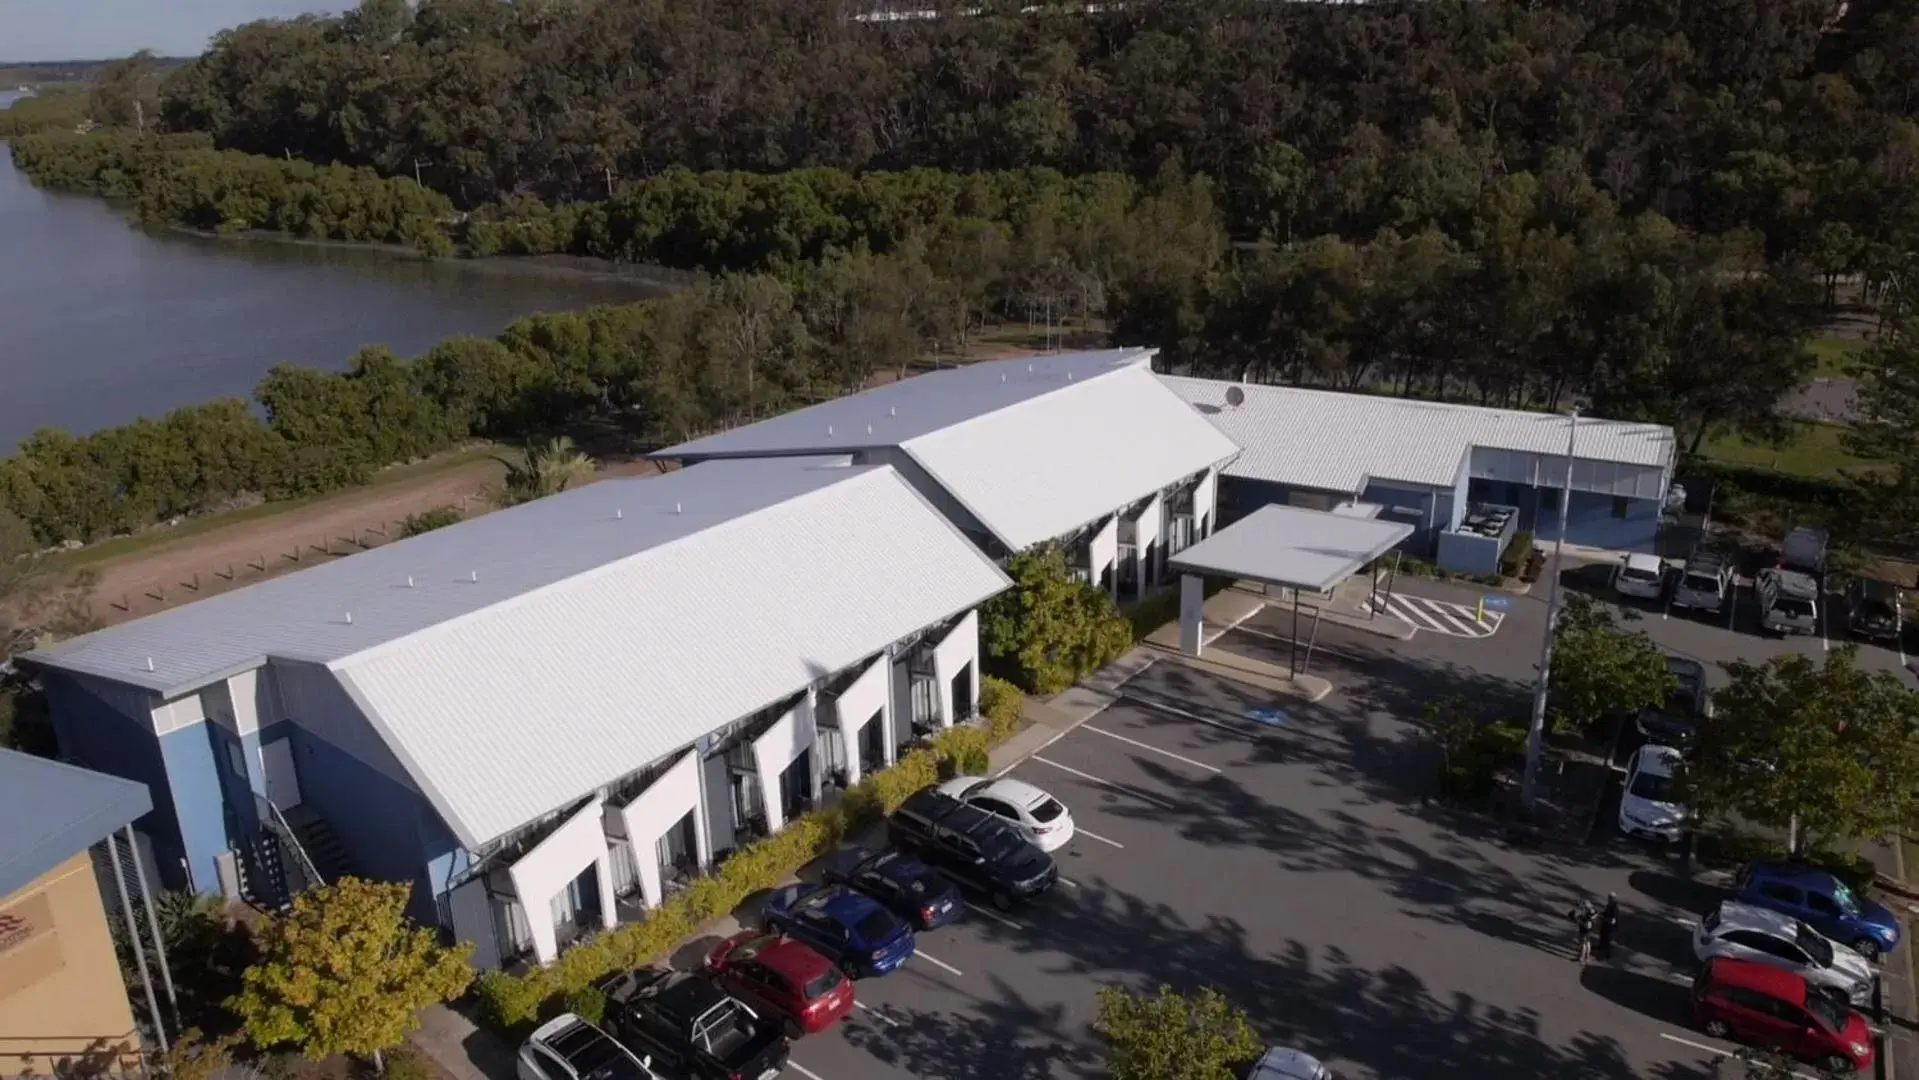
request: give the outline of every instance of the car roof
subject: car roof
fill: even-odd
[[[1018,779],[1008,777],[993,780],[987,783],[979,793],[1003,800],[1021,808],[1031,809],[1052,798],[1049,793],[1033,785]]]
[[[1862,597],[1890,602],[1898,597],[1900,590],[1898,586],[1892,583],[1877,579],[1865,578],[1856,578],[1852,586]]]
[[[1274,1047],[1266,1051],[1255,1066],[1249,1080],[1313,1080],[1322,1066],[1319,1060],[1301,1051],[1288,1048]]]
[[[1688,557],[1685,566],[1686,572],[1694,572],[1715,573],[1728,565],[1728,560],[1721,554],[1711,551],[1698,551]]]
[[[963,805],[951,796],[939,791],[934,785],[924,788],[903,800],[895,812],[905,812],[936,823]]]
[[[1763,572],[1771,575],[1781,593],[1810,599],[1817,597],[1818,589],[1816,582],[1808,575],[1798,571],[1785,569],[1774,569]]]
[[[1699,661],[1691,658],[1668,654],[1665,658],[1665,664],[1668,672],[1684,680],[1689,679],[1703,680],[1705,673],[1705,666]]]
[[[850,925],[881,907],[876,901],[852,889],[838,885],[832,885],[817,890],[803,897],[792,906],[794,910],[813,910]]]
[[[663,1013],[685,1020],[695,1019],[729,999],[725,991],[705,978],[690,972],[648,968],[627,972],[606,983],[605,991],[609,1000],[622,1003],[649,1002]]]
[[[1679,751],[1670,747],[1648,744],[1640,748],[1635,755],[1634,765],[1639,772],[1655,776],[1670,777],[1673,773],[1673,768],[1681,758]]]
[[[754,935],[750,941],[744,942],[730,954],[728,958],[753,959],[791,980],[802,984],[827,972],[832,966],[831,962],[811,948],[800,942],[778,935]]]
[[[1627,568],[1661,571],[1664,567],[1664,561],[1655,554],[1639,552],[1632,552],[1625,555],[1624,564]]]
[[[1777,881],[1816,881],[1828,885],[1837,879],[1831,873],[1816,866],[1776,861],[1761,861],[1750,864],[1750,880],[1762,879]]]
[[[1719,906],[1720,920],[1720,932],[1730,929],[1752,929],[1791,939],[1798,935],[1799,920],[1766,908],[1726,900]]]
[[[1788,971],[1766,964],[1723,957],[1716,957],[1710,961],[1707,970],[1708,981],[1714,985],[1731,986],[1754,991],[1779,999],[1794,1003],[1804,1002],[1807,984],[1803,978]]]

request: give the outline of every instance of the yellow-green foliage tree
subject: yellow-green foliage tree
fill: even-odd
[[[432,931],[417,926],[406,915],[410,886],[342,878],[337,884],[300,894],[288,915],[271,921],[261,933],[261,960],[245,972],[243,989],[226,1004],[241,1020],[247,1040],[259,1049],[291,1047],[313,1061],[343,1053],[380,1062],[381,1053],[401,1045],[407,1033],[418,1026],[417,1013],[424,1007],[456,999],[474,978],[465,947],[441,947]]]
[[[1014,587],[988,601],[981,611],[981,641],[990,669],[1027,691],[1042,694],[1058,692],[1125,652],[1132,643],[1132,626],[1118,613],[1110,594],[1075,578],[1061,549],[1050,546],[1013,555],[1006,566]]]
[[[1107,1066],[1112,1080],[1237,1080],[1260,1055],[1262,1046],[1245,1013],[1216,991],[1206,987],[1192,995],[1182,995],[1163,985],[1150,997],[1115,985],[1098,990],[1096,1029],[1109,1046]]]

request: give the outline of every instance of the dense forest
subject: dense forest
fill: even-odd
[[[1689,451],[1723,431],[1762,439],[1784,430],[1776,404],[1811,368],[1804,346],[1847,283],[1898,323],[1919,230],[1919,10],[1908,4],[1789,0],[1486,0],[1352,5],[1154,0],[1088,14],[996,8],[971,16],[869,23],[858,0],[721,0],[672,8],[630,0],[369,0],[343,17],[247,24],[156,83],[136,68],[115,73],[124,91],[87,109],[109,133],[46,132],[14,142],[14,158],[36,181],[128,198],[149,221],[395,241],[485,255],[563,253],[676,266],[717,275],[682,297],[519,325],[494,346],[457,342],[411,363],[367,352],[347,377],[278,371],[261,390],[260,467],[240,490],[313,491],[470,434],[516,436],[606,417],[640,445],[791,407],[929,353],[955,353],[993,322],[1096,320],[1119,342],[1160,345],[1164,367],[1547,408],[1579,400],[1601,415],[1672,423]],[[216,499],[238,477],[142,486],[125,473],[127,435],[38,436],[0,474],[0,494],[49,539],[92,536]],[[378,419],[403,413],[396,391],[432,416],[385,435]],[[131,110],[170,134],[127,133],[126,112],[152,84],[153,106]],[[82,461],[104,463],[86,484],[41,479]],[[77,509],[114,492],[153,491],[112,512]]]

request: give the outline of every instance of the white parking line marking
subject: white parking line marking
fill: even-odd
[[[962,971],[920,950],[915,949],[914,955],[931,963],[947,971],[955,976],[964,976]]]
[[[1088,723],[1082,723],[1081,729],[1137,747],[1215,774],[1221,774],[1220,769],[1195,760],[1094,726]]]
[[[877,1018],[889,1026],[899,1026],[900,1022],[892,1018],[879,1010],[875,1009],[856,999],[854,1003],[857,1008]]]
[[[1156,710],[1221,729],[1246,738],[1260,738],[1259,734],[1254,730],[1206,717],[1176,706],[1133,696],[1126,696],[1125,701],[1144,708]]]
[[[965,906],[974,913],[999,923],[1017,931],[1025,929],[1021,924],[992,911],[969,902]]]
[[[1075,835],[1083,836],[1109,845],[1117,849],[1124,849],[1124,845],[1095,833],[1082,827],[1076,826]]]
[[[1660,1038],[1701,1051],[1721,1056],[1729,1059],[1735,1056],[1735,1051],[1729,1048],[1714,1046],[1662,1032]],[[1817,1080],[1816,1077],[1803,1073],[1794,1072],[1792,1075],[1802,1080]]]
[[[1088,721],[1123,698],[1123,691],[1116,687],[1115,692],[1112,696],[1098,705],[1081,723]],[[1067,728],[1056,733],[1034,751],[1035,754],[1042,752],[1071,733],[1074,728]],[[1023,758],[1013,762],[994,774],[995,779],[1003,777],[1025,762]],[[1121,684],[1142,674],[1158,660],[1150,657],[1147,662],[1125,680]]]
[[[1406,599],[1415,602],[1420,606],[1425,608],[1461,635],[1471,636],[1472,632],[1465,621],[1455,617],[1452,613],[1438,603],[1422,597],[1414,597],[1409,595]]]
[[[1056,762],[1036,754],[1033,760],[1087,780],[1133,796],[1145,802],[1169,811],[1176,810],[1175,806],[1156,797],[1146,794],[1135,789]]]
[[[789,1059],[788,1063],[788,1067],[806,1077],[810,1080],[824,1080],[824,1078],[813,1072],[800,1064]]]

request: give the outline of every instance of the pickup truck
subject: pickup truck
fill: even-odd
[[[779,1019],[763,1017],[702,974],[658,969],[639,969],[615,976],[599,984],[607,999],[606,1026],[641,1058],[653,1058],[655,1071],[705,1080],[773,1080],[786,1067],[791,1049]]]

